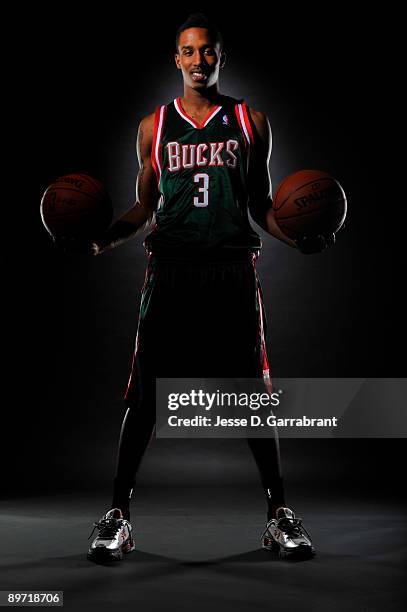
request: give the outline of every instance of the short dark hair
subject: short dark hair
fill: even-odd
[[[222,50],[223,46],[223,37],[214,23],[210,21],[206,15],[202,13],[195,13],[190,15],[187,19],[178,29],[176,35],[175,43],[176,51],[178,52],[179,39],[182,32],[187,29],[196,27],[197,28],[204,28],[208,30],[217,43],[218,41]]]

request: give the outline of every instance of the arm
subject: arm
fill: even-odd
[[[154,113],[142,119],[140,123],[137,138],[137,152],[139,167],[136,183],[136,201],[134,205],[114,222],[102,238],[93,244],[93,254],[96,255],[120,245],[149,227],[153,223],[160,196],[155,173],[151,161],[151,153],[154,130]]]
[[[294,241],[284,234],[277,224],[272,206],[271,183],[269,171],[269,163],[271,152],[271,129],[267,118],[264,113],[249,109],[253,124],[254,142],[249,168],[249,210],[253,219],[267,232],[291,246],[298,249],[304,254],[318,253],[335,244],[335,234],[319,235],[304,235],[299,237]]]
[[[269,166],[272,145],[271,130],[268,120],[264,113],[250,109],[250,113],[254,126],[254,144],[252,149],[249,167],[249,211],[254,221],[267,232],[292,247],[297,248],[296,243],[283,233],[276,223],[274,211],[272,207],[272,194]]]

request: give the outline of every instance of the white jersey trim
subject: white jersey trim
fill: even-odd
[[[239,115],[241,122],[242,127],[248,144],[250,146],[251,143],[249,134],[246,126],[245,119],[243,112],[243,109],[241,104],[237,104],[238,108]]]

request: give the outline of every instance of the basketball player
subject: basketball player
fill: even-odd
[[[269,369],[265,343],[266,322],[261,289],[255,265],[261,248],[261,240],[250,224],[247,211],[261,228],[288,245],[305,253],[320,252],[335,241],[334,236],[308,236],[294,242],[280,230],[274,219],[268,166],[271,150],[270,126],[265,115],[248,107],[244,101],[222,95],[219,90],[219,72],[226,62],[221,35],[205,16],[195,13],[177,31],[175,62],[183,77],[184,95],[159,108],[140,122],[137,144],[140,170],[137,179],[137,199],[135,205],[114,223],[103,238],[91,246],[92,254],[99,255],[153,226],[144,243],[149,258],[142,292],[135,348],[125,399],[127,405],[120,436],[111,509],[94,525],[99,531],[88,552],[89,559],[118,559],[135,548],[130,521],[129,503],[135,486],[137,472],[155,429],[155,381],[157,377],[216,377],[269,378]],[[275,438],[249,438],[248,443],[258,467],[267,503],[267,525],[261,538],[263,547],[284,554],[314,554],[311,539],[294,513],[286,504],[280,465],[278,442]]]

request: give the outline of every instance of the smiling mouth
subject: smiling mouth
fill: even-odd
[[[192,71],[191,74],[193,80],[197,82],[203,82],[207,81],[208,77],[208,75],[202,72],[198,71]]]

